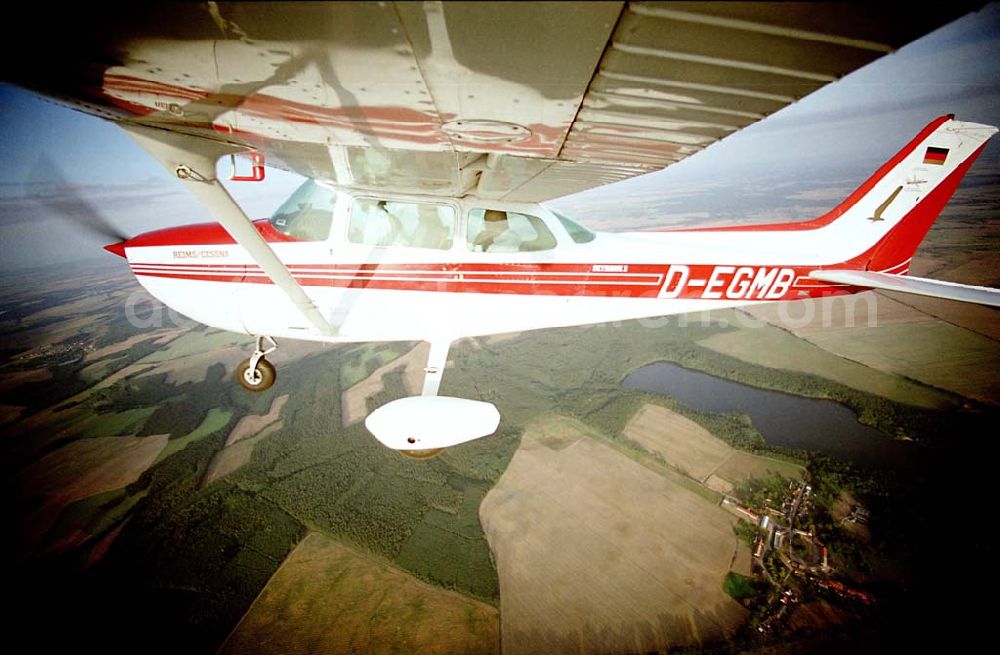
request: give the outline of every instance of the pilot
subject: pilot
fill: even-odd
[[[518,235],[510,226],[506,212],[497,210],[485,210],[483,228],[475,238],[473,250],[487,252],[516,252],[520,250],[521,239]]]

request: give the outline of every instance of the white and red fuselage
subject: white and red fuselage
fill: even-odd
[[[338,190],[331,201],[328,236],[312,241],[288,235],[266,220],[256,222],[257,229],[329,323],[336,328],[336,335],[323,334],[310,324],[240,245],[218,224],[184,226],[141,235],[108,248],[125,256],[138,280],[155,297],[193,319],[221,329],[258,335],[337,342],[391,340],[450,341],[461,337],[675,314],[740,305],[853,293],[864,288],[812,279],[809,272],[840,269],[905,275],[916,248],[995,128],[943,118],[937,119],[830,213],[809,222],[729,228],[629,233],[589,233],[542,206],[477,199],[393,196]],[[447,239],[433,248],[367,242],[353,234],[361,206],[370,208],[381,199],[402,207],[430,204],[438,214],[451,216]],[[484,209],[535,217],[551,233],[543,247],[497,252],[475,247],[472,223],[481,224]]]

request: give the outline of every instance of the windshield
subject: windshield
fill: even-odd
[[[550,209],[550,210],[557,218],[566,230],[570,237],[577,244],[588,243],[594,240],[596,236],[593,232],[555,211]]]
[[[268,221],[277,231],[300,240],[311,241],[323,241],[329,236],[337,194],[334,189],[310,178],[298,188],[276,211]]]

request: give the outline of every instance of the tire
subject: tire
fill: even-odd
[[[445,448],[433,448],[429,449],[403,449],[396,451],[409,459],[418,460],[428,460],[438,456],[445,451]]]
[[[237,381],[244,389],[254,392],[263,392],[270,388],[274,383],[276,379],[276,370],[270,362],[263,358],[257,362],[256,375],[250,378],[250,359],[243,360],[237,368],[235,375]]]

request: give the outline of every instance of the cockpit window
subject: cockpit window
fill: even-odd
[[[270,219],[271,226],[279,232],[303,241],[324,241],[330,234],[330,225],[333,221],[333,208],[337,201],[337,190],[315,180],[306,180],[278,209]]]
[[[470,250],[476,252],[527,252],[547,250],[555,248],[557,242],[551,232],[541,219],[535,216],[516,212],[487,209],[474,209],[469,212],[467,244]]]
[[[452,246],[455,211],[451,206],[434,204],[360,198],[354,200],[348,230],[348,240],[353,243],[377,246],[399,246],[430,249],[446,250]]]
[[[594,240],[596,236],[593,232],[557,212],[553,211],[554,214],[566,230],[572,240],[578,244],[588,243]]]

